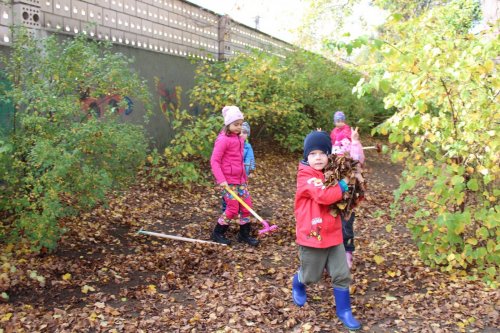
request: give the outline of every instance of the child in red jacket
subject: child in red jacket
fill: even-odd
[[[353,317],[350,302],[349,287],[351,280],[350,272],[347,265],[342,233],[342,225],[340,217],[331,215],[329,206],[342,199],[342,193],[348,190],[348,184],[351,178],[340,180],[338,185],[326,188],[323,184],[325,180],[323,171],[328,161],[327,155],[331,152],[331,142],[327,133],[316,131],[306,136],[304,143],[304,159],[300,162],[297,178],[297,190],[295,198],[296,242],[299,246],[300,268],[293,278],[292,289],[293,301],[299,306],[303,306],[307,300],[306,291],[306,285],[320,281],[325,267],[331,277],[333,284],[333,291],[336,303],[336,312],[338,317],[346,327],[355,331],[361,327],[360,323]]]

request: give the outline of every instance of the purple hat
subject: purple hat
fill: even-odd
[[[334,118],[334,122],[345,121],[346,118],[344,113],[341,111],[337,111],[336,113],[335,111]]]

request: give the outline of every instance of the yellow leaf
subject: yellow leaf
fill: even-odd
[[[344,210],[347,204],[348,203],[337,203],[337,207],[341,210]]]
[[[494,62],[490,59],[488,60],[484,63],[484,68],[485,68],[487,72],[491,72],[493,70],[494,66]]]
[[[466,241],[466,243],[473,245],[477,245],[478,242],[477,239],[473,238],[468,238]]]
[[[455,254],[452,253],[448,255],[447,260],[450,262],[454,260],[455,260]]]
[[[90,291],[94,291],[96,290],[92,287],[87,285],[85,285],[81,288],[81,292],[85,294],[86,294]]]
[[[156,293],[157,289],[156,291],[156,286],[151,284],[149,285],[148,286],[148,291],[151,293]]]
[[[63,275],[62,278],[65,282],[66,281],[70,280],[72,276],[71,275],[70,273],[67,273]]]
[[[385,228],[388,233],[390,233],[392,230],[392,225],[391,224],[387,224]]]
[[[384,262],[385,259],[382,257],[378,255],[375,255],[373,258],[377,265],[379,265],[383,262]]]
[[[396,272],[390,271],[388,271],[387,274],[391,277],[395,277],[396,276]]]
[[[0,320],[2,322],[4,322],[9,321],[13,314],[11,313],[6,313]]]

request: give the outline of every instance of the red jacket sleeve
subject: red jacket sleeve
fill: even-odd
[[[224,154],[225,147],[226,145],[224,139],[223,141],[220,137],[218,138],[217,138],[214,145],[214,149],[210,160],[212,172],[216,180],[217,184],[220,184],[226,181],[226,179],[222,171],[221,165],[222,163],[222,158]]]
[[[324,205],[329,205],[339,201],[342,199],[342,191],[339,185],[334,186],[326,188],[323,184],[323,179],[318,179],[315,175],[304,170],[299,172],[297,183],[297,190],[300,196],[310,198],[319,204]]]

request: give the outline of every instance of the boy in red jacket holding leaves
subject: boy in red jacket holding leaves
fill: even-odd
[[[346,327],[352,330],[358,330],[362,325],[353,317],[350,302],[349,287],[351,280],[350,272],[347,264],[342,235],[342,224],[339,216],[333,216],[330,212],[329,206],[342,199],[342,193],[348,190],[348,184],[351,178],[340,180],[336,186],[326,187],[322,184],[325,180],[323,170],[327,164],[332,145],[328,133],[317,131],[306,136],[304,143],[304,159],[300,162],[297,177],[297,190],[295,198],[296,242],[299,246],[300,268],[293,278],[292,295],[294,302],[299,306],[303,306],[307,300],[306,285],[318,282],[321,278],[325,267],[331,277],[333,284],[333,291],[336,303],[336,312],[338,317]]]

